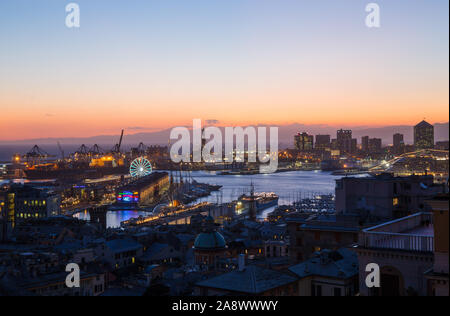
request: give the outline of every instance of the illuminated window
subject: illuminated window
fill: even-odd
[[[395,206],[399,204],[399,199],[397,198],[393,198],[393,206]]]

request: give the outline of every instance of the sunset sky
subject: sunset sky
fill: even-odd
[[[269,124],[276,125],[292,123],[367,126],[414,124],[425,118],[432,123],[448,121],[449,77],[448,0],[308,0],[75,0],[81,7],[81,26],[78,30],[65,27],[65,0],[0,0],[0,140],[9,140],[46,137],[76,137],[118,133],[123,127],[129,132],[151,131],[179,125],[192,124],[192,118],[219,121],[219,125]],[[365,5],[374,1],[381,6],[381,29],[368,29],[365,24]]]

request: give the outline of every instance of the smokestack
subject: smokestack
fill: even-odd
[[[238,258],[238,265],[239,271],[244,271],[245,269],[245,256],[244,254],[240,254]]]

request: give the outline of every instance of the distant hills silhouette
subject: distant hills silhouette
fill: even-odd
[[[413,126],[401,125],[396,126],[374,127],[359,127],[345,126],[339,127],[327,125],[317,125],[291,124],[289,125],[279,126],[279,142],[282,147],[290,147],[293,143],[293,136],[299,132],[306,132],[313,135],[322,134],[329,134],[332,138],[336,138],[336,131],[340,128],[353,130],[353,137],[357,138],[360,144],[362,136],[369,136],[372,138],[381,138],[384,145],[392,144],[392,138],[393,134],[398,133],[404,134],[406,143],[413,143]],[[79,138],[44,138],[30,139],[11,141],[0,141],[0,145],[25,144],[55,144],[59,141],[62,144],[114,144],[118,142],[119,135],[100,135],[96,136]],[[138,144],[142,142],[147,145],[167,145],[171,129],[172,128],[154,132],[144,132],[131,134],[127,134],[126,129],[123,141],[124,145],[129,145]],[[435,123],[435,141],[449,140],[449,122],[444,123]]]

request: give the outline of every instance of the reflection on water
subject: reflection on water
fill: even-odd
[[[234,201],[243,193],[249,192],[252,182],[256,192],[274,192],[280,196],[279,205],[286,204],[290,204],[298,199],[318,194],[334,194],[335,180],[341,178],[341,176],[333,176],[330,172],[310,171],[298,171],[277,173],[273,174],[244,176],[234,175],[219,175],[215,172],[193,171],[190,176],[198,182],[221,185],[222,189],[218,192],[214,192],[209,196],[198,200],[197,202],[206,201],[216,203],[220,202],[224,203]],[[123,211],[111,211],[107,213],[107,227],[120,227],[120,223],[129,219],[147,215],[148,213],[140,211],[125,210]],[[259,214],[258,218],[266,218],[269,213],[275,209],[275,207],[271,207]],[[90,220],[89,213],[79,213],[75,217],[86,220]],[[184,172],[183,177],[188,178],[188,174]]]
[[[279,204],[290,204],[300,198],[310,196],[316,194],[334,194],[335,180],[341,178],[341,176],[333,176],[331,172],[309,171],[300,171],[284,172],[272,174],[263,174],[247,176],[231,175],[219,176],[214,172],[205,172],[200,171],[196,172],[192,172],[192,177],[199,182],[222,185],[220,192],[215,192],[210,196],[200,200],[205,201],[216,202],[221,200],[225,203],[236,199],[243,193],[249,192],[252,182],[256,192],[274,192],[280,197]]]

